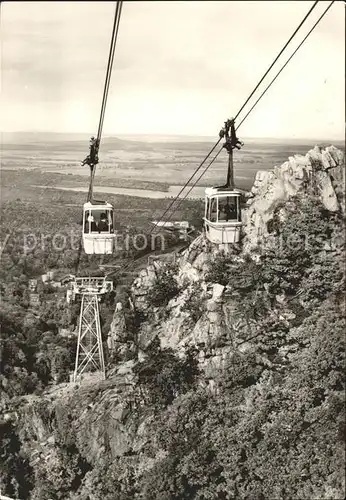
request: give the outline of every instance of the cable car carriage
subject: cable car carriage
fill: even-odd
[[[219,133],[220,139],[225,137],[226,141],[223,146],[229,155],[226,186],[206,188],[205,193],[205,209],[204,224],[205,234],[208,240],[215,244],[226,246],[240,242],[242,224],[241,217],[241,200],[242,192],[234,187],[233,164],[233,148],[240,149],[243,144],[237,137],[235,131],[234,118],[226,120],[224,128]]]
[[[239,242],[240,238],[242,224],[241,219],[241,213],[240,204],[241,192],[235,189],[231,190],[223,187],[213,187],[205,189],[205,215],[204,219],[205,225],[205,234],[209,241],[216,244],[230,244]]]
[[[114,242],[115,238],[113,216],[113,206],[108,202],[97,204],[88,202],[83,205],[83,246],[86,254],[112,254],[114,249]]]

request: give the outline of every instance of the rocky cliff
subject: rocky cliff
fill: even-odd
[[[315,194],[322,202],[326,209],[332,212],[336,212],[340,209],[345,210],[344,190],[345,186],[345,164],[344,153],[333,146],[329,146],[324,149],[317,146],[304,156],[296,155],[291,157],[279,167],[274,167],[273,171],[258,171],[248,201],[248,208],[246,212],[246,224],[244,228],[244,251],[250,251],[263,239],[269,235],[268,226],[273,217],[276,208],[297,195],[308,194]]]
[[[201,233],[191,244],[179,259],[175,276],[180,292],[165,305],[164,315],[160,307],[151,307],[147,296],[165,265],[156,262],[140,272],[131,289],[135,309],[148,315],[149,320],[143,322],[138,334],[139,347],[144,350],[155,337],[159,338],[162,347],[171,347],[182,354],[185,348],[193,346],[199,350],[201,365],[205,366],[212,365],[220,368],[238,347],[243,350],[251,346],[240,334],[242,321],[234,311],[230,287],[208,281],[208,272],[219,252],[217,247],[212,245]],[[249,195],[244,217],[242,248],[232,256],[234,262],[243,262],[248,257],[255,259],[259,246],[268,247],[271,234],[270,225],[276,215],[283,219],[287,218],[286,206],[297,197],[311,197],[320,201],[327,211],[332,213],[345,212],[344,190],[345,186],[345,162],[344,153],[333,146],[323,149],[317,146],[304,156],[295,155],[282,165],[270,171],[259,171]],[[115,313],[110,335],[115,339],[124,338],[124,329],[118,325],[123,324],[122,315]],[[198,319],[192,317],[189,307],[192,299],[200,303],[201,314]],[[292,314],[284,310],[283,304],[278,297],[277,304],[280,312],[273,306],[272,313],[284,318]],[[234,332],[230,343],[229,331]],[[211,375],[212,368],[208,368],[207,375]]]

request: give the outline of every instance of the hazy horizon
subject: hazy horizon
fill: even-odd
[[[218,136],[182,134],[139,133],[135,133],[131,134],[125,133],[108,133],[103,135],[103,139],[109,138],[120,139],[131,141],[131,139],[140,138],[144,142],[156,139],[166,140],[181,139],[181,142],[212,142],[217,140]],[[55,132],[38,130],[29,131],[21,130],[15,131],[0,131],[1,138],[15,136],[24,136],[44,135],[52,137],[57,136],[64,137],[64,141],[70,138],[70,140],[81,140],[85,138],[87,139],[93,134],[80,132],[73,133],[59,131]],[[314,141],[319,142],[328,142],[345,143],[345,139],[341,139],[326,137],[317,137],[311,138],[305,137],[299,138],[293,137],[271,137],[249,136],[241,136],[241,139],[245,141],[250,141],[271,142],[269,141],[279,142],[302,143]]]
[[[124,2],[104,125],[104,135],[126,135],[153,134],[216,137],[225,119],[235,115],[283,46],[311,7],[312,1],[215,1]],[[1,129],[5,131],[36,131],[93,134],[98,126],[114,11],[114,2],[1,2]],[[345,64],[345,33],[344,2],[335,2],[331,8],[277,80],[241,127],[239,138],[325,140],[344,140]],[[239,123],[263,90],[286,61],[327,7],[326,2],[319,2],[304,25],[238,118]]]

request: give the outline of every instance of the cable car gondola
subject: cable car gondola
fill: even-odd
[[[90,167],[90,180],[89,191],[87,201],[83,206],[83,218],[82,223],[83,227],[82,236],[84,253],[88,254],[113,254],[115,234],[114,231],[113,206],[107,202],[93,200],[93,185],[96,167],[98,160],[98,149],[99,141],[92,137],[90,144],[90,153],[82,164],[87,163]]]
[[[113,220],[113,206],[107,202],[99,204],[88,202],[83,205],[83,246],[86,254],[113,254],[115,236]]]
[[[234,244],[240,241],[242,224],[241,217],[241,200],[242,192],[234,188],[233,169],[233,148],[239,149],[244,144],[239,141],[235,134],[234,119],[230,119],[225,122],[225,126],[220,132],[220,138],[226,137],[226,141],[224,145],[229,155],[227,180],[226,185],[217,187],[206,188],[205,193],[205,209],[204,224],[205,234],[208,240],[212,243],[222,245]],[[231,129],[231,134],[228,133]]]
[[[212,187],[205,190],[205,234],[209,241],[216,244],[222,244],[235,243],[239,242],[242,224],[240,203],[241,191],[234,189],[233,190],[220,187]]]

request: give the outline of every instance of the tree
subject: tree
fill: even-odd
[[[155,307],[165,306],[173,298],[179,293],[179,287],[175,277],[177,270],[176,266],[168,264],[166,264],[157,272],[157,276],[153,285],[148,292],[147,299],[150,304]]]
[[[28,459],[22,451],[20,443],[15,428],[11,422],[0,421],[0,469],[1,473],[0,486],[1,492],[6,495],[15,496],[25,500],[30,499],[30,493],[33,488],[33,471],[29,464]]]
[[[181,359],[177,358],[171,349],[159,349],[155,352],[152,350],[146,360],[135,367],[135,372],[138,376],[138,384],[146,391],[148,402],[156,407],[164,407],[172,403],[177,396],[189,390],[194,384],[198,373],[196,361],[192,353],[189,353],[185,359]]]

